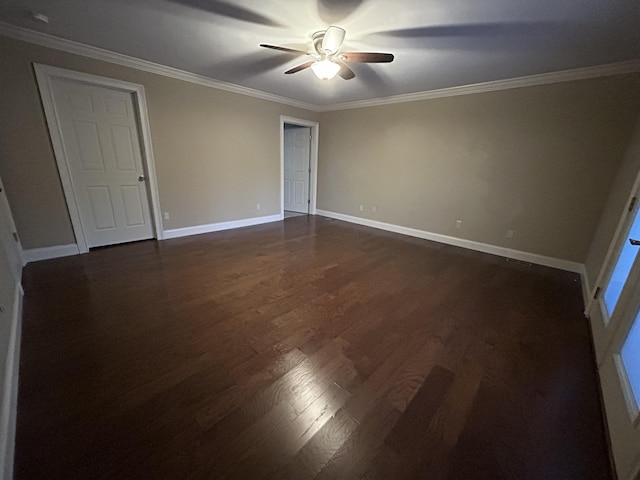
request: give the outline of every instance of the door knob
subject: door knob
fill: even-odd
[[[631,239],[631,237],[629,240],[630,244],[636,246],[640,246],[640,240]]]
[[[138,181],[143,182],[145,180],[145,176],[146,175],[143,174],[139,175],[138,180]]]

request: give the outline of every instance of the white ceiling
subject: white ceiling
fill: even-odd
[[[319,106],[376,98],[631,60],[640,58],[640,3],[636,0],[395,0],[264,0],[258,1],[208,0],[0,0],[0,21],[220,80]],[[263,43],[311,49],[311,34],[333,24],[348,30],[342,51],[370,51],[394,53],[395,61],[389,64],[349,64],[358,76],[349,82],[338,77],[326,82],[318,80],[309,69],[293,75],[283,75],[284,71],[309,59],[258,47]],[[30,13],[41,13],[49,17],[49,24],[36,21]]]

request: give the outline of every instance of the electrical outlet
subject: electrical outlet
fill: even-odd
[[[360,205],[359,208],[360,211],[363,211],[364,209],[363,205]]]
[[[168,220],[170,219],[170,215],[169,212],[164,212],[164,220]]]
[[[462,225],[462,221],[460,220],[456,220],[455,227],[456,229],[460,229]]]
[[[377,212],[377,208],[376,206],[372,206],[372,213],[376,213]]]
[[[508,239],[514,238],[515,233],[514,230],[508,230],[506,235]]]
[[[259,203],[256,204],[256,209],[259,210],[260,210],[261,206],[261,204]]]

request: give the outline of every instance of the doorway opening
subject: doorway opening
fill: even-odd
[[[281,210],[282,218],[290,218],[303,215],[316,214],[317,189],[318,126],[319,123],[296,118],[281,116],[280,121],[281,151]]]

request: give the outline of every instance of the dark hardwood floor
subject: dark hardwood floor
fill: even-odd
[[[594,363],[577,275],[317,217],[303,216],[272,224],[160,242],[151,241],[99,249],[89,254],[29,264],[24,271],[25,298],[19,393],[16,462],[16,479],[410,479],[486,480],[515,479],[566,480],[611,479]]]

